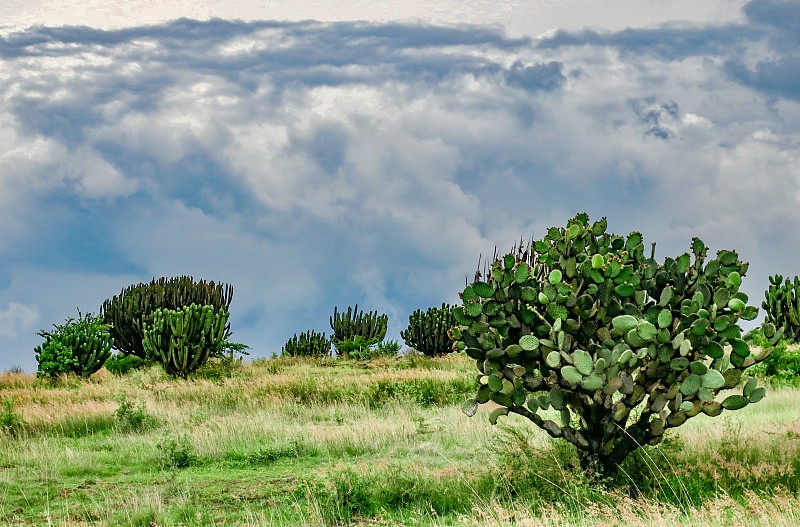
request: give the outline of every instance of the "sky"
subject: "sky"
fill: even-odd
[[[751,264],[742,288],[759,306],[771,274],[800,275],[800,0],[673,0],[407,1],[180,1],[38,0],[4,0],[0,14],[0,372],[15,367],[36,371],[34,347],[43,341],[36,333],[81,312],[98,313],[101,303],[128,286],[160,277],[185,275],[233,284],[232,340],[250,345],[251,358],[271,356],[294,334],[309,330],[330,332],[329,315],[350,304],[389,315],[388,338],[398,341],[412,311],[454,302],[481,257],[508,250],[520,238],[538,237],[583,210],[594,220],[606,216],[612,233],[642,232],[660,259],[686,252],[694,235],[703,239],[712,252],[732,248]]]

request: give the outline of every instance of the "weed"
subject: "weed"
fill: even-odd
[[[157,425],[159,421],[147,411],[145,402],[135,403],[128,401],[127,396],[124,392],[115,397],[115,401],[119,404],[118,408],[114,411],[114,416],[115,424],[119,431],[124,432],[141,432]]]
[[[179,469],[188,467],[195,463],[197,459],[193,451],[194,448],[188,435],[183,434],[175,436],[172,432],[166,431],[157,445],[159,453],[159,460],[162,468],[167,469]]]
[[[24,430],[25,424],[22,418],[16,411],[13,401],[9,398],[3,398],[2,403],[0,403],[0,431],[11,436],[17,436]]]

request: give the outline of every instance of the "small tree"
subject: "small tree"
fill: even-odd
[[[622,460],[642,445],[660,443],[666,431],[702,413],[713,417],[758,401],[766,394],[753,378],[746,381],[741,392],[716,400],[721,390],[738,388],[745,368],[767,357],[771,348],[754,358],[742,338],[738,319],[753,320],[758,308],[747,305],[747,296],[738,289],[748,266],[732,251],[719,251],[716,258],[706,262],[707,249],[700,239],[692,239],[692,252],[660,263],[645,254],[641,233],[634,232],[625,237],[607,233],[605,218],[590,225],[587,214],[579,214],[563,228],[551,228],[544,238],[493,261],[484,282],[480,274],[462,293],[463,305],[453,310],[457,325],[451,331],[457,346],[476,360],[480,385],[474,400],[465,405],[466,414],[473,415],[480,404],[492,401],[500,405],[489,417],[494,424],[499,416],[514,412],[529,419],[553,437],[565,439],[578,449],[581,466],[590,475],[601,477],[613,476]],[[781,336],[772,324],[763,328],[773,343]],[[556,420],[538,412],[552,408],[558,412]]]

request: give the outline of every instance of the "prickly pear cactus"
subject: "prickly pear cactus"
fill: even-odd
[[[316,357],[329,356],[331,351],[331,343],[324,333],[320,334],[313,331],[308,332],[304,332],[289,339],[282,349],[282,356]]]
[[[407,345],[428,356],[445,355],[453,350],[453,342],[449,335],[449,329],[455,325],[452,313],[452,306],[443,303],[441,308],[430,307],[424,312],[418,309],[409,318],[409,326],[400,334]]]
[[[784,329],[784,337],[794,342],[800,341],[800,278],[796,277],[791,282],[789,278],[784,281],[780,274],[769,278],[771,284],[765,293],[765,301],[761,302],[766,315],[766,321]]]
[[[369,345],[375,344],[384,340],[388,326],[388,316],[384,314],[379,315],[377,310],[367,313],[359,311],[357,303],[354,308],[349,306],[346,313],[338,311],[338,307],[334,307],[334,313],[330,318],[330,323],[333,333],[331,340],[338,350],[343,342],[350,341],[359,335]]]
[[[550,228],[544,238],[500,258],[461,293],[463,305],[453,310],[457,325],[452,331],[457,347],[476,360],[480,385],[474,400],[465,404],[465,413],[473,415],[479,405],[491,401],[499,405],[489,416],[493,424],[499,416],[516,413],[529,419],[553,437],[565,439],[577,447],[584,471],[601,477],[614,475],[620,462],[641,445],[660,443],[666,431],[700,414],[714,416],[758,402],[765,394],[765,389],[742,377],[744,369],[768,356],[771,348],[754,358],[742,337],[738,319],[753,320],[758,308],[747,305],[748,297],[739,289],[748,264],[740,261],[736,252],[724,250],[711,260],[702,241],[696,238],[691,243],[692,252],[659,262],[645,254],[642,235],[636,231],[625,237],[607,233],[606,218],[591,224],[586,214],[579,214],[563,228]],[[781,333],[767,323],[764,332],[776,342]]]
[[[230,312],[223,309],[217,310],[210,305],[191,304],[179,309],[158,309],[143,323],[143,346],[148,358],[159,362],[168,374],[177,377],[184,377],[204,364],[212,354],[219,350],[230,335],[227,324]]]

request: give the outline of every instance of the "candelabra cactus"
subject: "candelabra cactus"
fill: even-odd
[[[204,364],[214,352],[218,350],[230,335],[227,326],[229,312],[225,310],[215,310],[213,306],[192,304],[175,310],[169,309],[158,309],[145,319],[143,326],[143,346],[149,358],[160,363],[168,374],[178,377],[184,377]]]
[[[800,279],[796,276],[791,282],[788,277],[785,281],[780,274],[769,278],[770,285],[765,293],[765,301],[761,302],[766,315],[766,321],[772,323],[776,326],[784,328],[784,336],[793,342],[800,340]]]
[[[313,331],[301,333],[299,336],[295,334],[291,339],[289,339],[282,349],[282,355],[287,356],[318,357],[323,356],[329,356],[331,351],[331,343],[324,333],[320,334]]]
[[[474,400],[465,405],[465,413],[473,416],[479,404],[492,401],[500,405],[489,416],[493,424],[499,416],[514,413],[524,416],[556,438],[563,438],[578,448],[582,468],[591,475],[612,476],[621,462],[642,444],[659,444],[666,429],[677,427],[698,414],[715,416],[759,401],[766,393],[753,379],[743,380],[743,370],[768,356],[772,347],[753,358],[738,325],[739,319],[753,320],[758,308],[747,305],[747,296],[738,289],[748,266],[732,251],[719,251],[716,258],[706,261],[707,250],[701,239],[692,239],[691,252],[658,264],[654,258],[655,244],[647,258],[640,233],[634,232],[625,237],[607,233],[605,218],[590,225],[587,214],[579,214],[563,228],[550,228],[544,238],[493,261],[484,282],[480,273],[462,292],[463,305],[453,310],[457,326],[450,330],[457,347],[476,360],[480,386]],[[782,333],[772,324],[765,324],[764,332],[775,343]],[[737,388],[744,381],[741,392],[716,400],[721,390]],[[559,412],[556,421],[538,412],[551,408]]]
[[[38,335],[45,338],[45,342],[34,349],[39,366],[38,374],[54,377],[61,373],[73,373],[87,377],[99,370],[110,356],[113,343],[113,338],[110,333],[110,325],[102,323],[101,319],[88,312],[84,317],[79,310],[77,321],[69,317],[63,325],[54,325],[55,332],[41,331]]]
[[[111,333],[115,340],[114,347],[124,353],[145,359],[147,354],[143,344],[143,319],[159,309],[175,310],[194,304],[202,306],[209,305],[216,311],[229,309],[233,294],[232,285],[201,280],[197,283],[189,275],[175,278],[166,278],[154,279],[148,284],[142,283],[130,286],[122,290],[120,294],[105,301],[100,311],[104,322],[112,325]]]
[[[369,345],[381,342],[385,337],[388,326],[388,316],[384,314],[378,315],[378,311],[373,311],[366,314],[358,310],[357,303],[354,308],[348,307],[347,313],[339,313],[337,307],[334,308],[334,313],[330,318],[330,323],[333,333],[331,340],[338,350],[341,343],[352,340],[359,335]]]
[[[428,356],[442,355],[452,351],[453,342],[449,335],[449,329],[455,325],[452,313],[452,306],[443,303],[441,308],[428,308],[424,313],[418,309],[409,317],[409,326],[400,333],[407,345]]]

